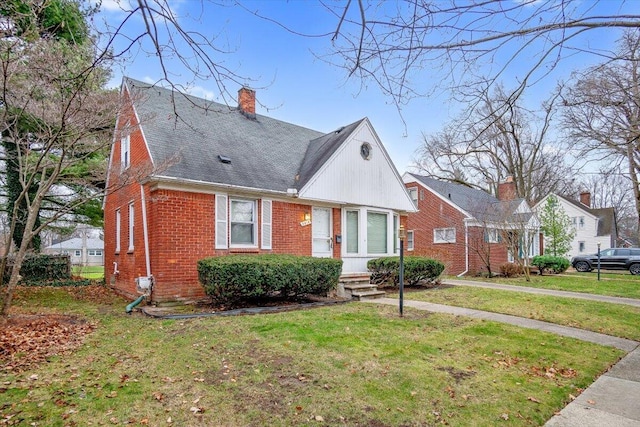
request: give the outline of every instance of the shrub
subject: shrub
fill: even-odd
[[[218,303],[232,304],[243,300],[261,298],[277,294],[284,296],[299,296],[307,294],[325,295],[337,286],[342,267],[342,261],[328,258],[318,258],[287,255],[270,255],[235,255],[202,259],[198,261],[199,280],[203,284],[206,294]]]
[[[507,262],[509,263],[505,263],[500,266],[500,274],[504,277],[510,278],[511,277],[516,277],[524,273],[523,267],[515,263],[511,263]]]
[[[542,275],[545,271],[552,272],[557,274],[566,271],[570,264],[569,260],[563,257],[552,256],[548,255],[541,256],[535,256],[532,261],[532,265],[537,266]]]
[[[415,285],[421,282],[434,283],[445,269],[444,264],[436,260],[424,257],[411,256],[404,258],[404,281],[410,285]],[[371,274],[371,282],[377,284],[387,283],[395,285],[399,285],[399,257],[383,257],[367,261],[367,267]]]
[[[37,255],[28,255],[23,261],[20,271],[22,277],[21,284],[27,285],[37,285],[41,284],[46,285],[53,281],[67,281],[71,279],[71,270],[70,257],[67,255],[49,255],[39,254]],[[8,257],[4,274],[4,283],[8,283],[10,276],[14,258]]]

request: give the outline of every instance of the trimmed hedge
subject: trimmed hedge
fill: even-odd
[[[203,284],[206,294],[218,303],[235,303],[242,300],[262,298],[277,294],[288,297],[308,294],[323,295],[336,288],[342,268],[342,260],[285,255],[267,254],[269,255],[235,255],[207,258],[198,261],[199,281]]]
[[[568,268],[570,264],[569,260],[563,257],[552,256],[548,255],[541,256],[535,256],[532,260],[532,265],[538,266],[541,276],[545,271],[552,272],[556,274],[565,272]]]
[[[415,285],[421,282],[432,283],[436,281],[445,268],[444,264],[436,260],[424,257],[412,256],[404,257],[404,281],[410,285]],[[399,285],[399,271],[400,257],[383,257],[367,261],[367,267],[371,274],[371,282],[377,284],[387,283],[395,286]]]
[[[28,255],[23,261],[20,271],[22,278],[20,284],[27,285],[45,285],[53,281],[60,281],[62,282],[71,280],[71,265],[69,255],[49,255],[39,254],[37,255]],[[10,276],[13,263],[13,259],[9,256],[4,273],[4,283],[8,283]]]

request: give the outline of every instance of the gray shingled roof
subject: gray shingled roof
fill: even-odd
[[[57,250],[65,249],[74,250],[78,249],[82,249],[83,245],[82,238],[72,238],[65,241],[60,242],[46,247],[46,249],[59,249]],[[94,238],[88,238],[86,241],[87,249],[104,249],[104,241],[100,239]]]
[[[410,173],[415,179],[450,201],[461,209],[466,212],[479,221],[494,222],[510,221],[517,222],[526,222],[531,218],[532,213],[515,214],[516,209],[521,205],[524,199],[518,199],[501,201],[494,196],[484,191],[462,185]]]
[[[342,132],[326,134],[257,114],[254,119],[247,117],[238,109],[127,78],[124,83],[132,91],[136,110],[140,119],[142,129],[155,165],[170,164],[168,168],[157,173],[155,176],[285,192],[290,188],[300,188],[319,168],[344,141],[360,121],[345,127]],[[224,156],[230,159],[230,163],[222,163],[218,156]]]
[[[607,208],[590,208],[580,202],[564,196],[558,196],[563,198],[566,201],[591,214],[599,219],[598,223],[597,236],[612,235],[617,236],[617,228],[615,212],[614,208],[611,207]]]

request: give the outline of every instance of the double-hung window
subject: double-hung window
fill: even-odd
[[[415,206],[418,207],[418,189],[414,187],[408,189],[409,194]]]
[[[115,211],[115,252],[118,253],[120,252],[121,229],[121,213],[119,209]]]
[[[257,246],[256,231],[256,224],[257,220],[256,215],[256,202],[252,200],[232,199],[230,201],[230,242],[232,246],[241,246],[250,247]]]
[[[456,239],[456,229],[452,227],[448,228],[438,228],[434,229],[434,243],[455,243]]]
[[[130,252],[134,250],[134,223],[135,225],[134,218],[134,203],[130,203],[128,213],[129,211],[129,226],[128,230],[129,232],[128,251]]]
[[[128,121],[126,126],[123,130],[126,134],[121,137],[120,146],[121,150],[120,155],[121,153],[121,166],[122,170],[127,169],[130,165],[131,160],[130,157],[130,124]]]
[[[485,241],[488,243],[499,243],[501,240],[500,233],[498,229],[486,229],[485,232]]]
[[[407,250],[409,251],[413,251],[415,246],[414,239],[414,232],[413,230],[409,230],[408,232],[407,230]]]

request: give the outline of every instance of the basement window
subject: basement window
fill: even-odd
[[[222,155],[218,155],[219,161],[226,164],[230,164],[231,162],[231,158],[227,156]]]

